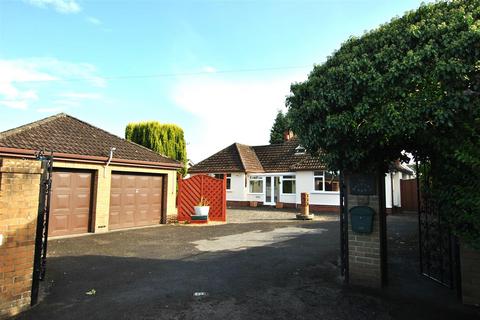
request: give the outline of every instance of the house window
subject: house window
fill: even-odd
[[[338,175],[334,173],[325,171],[315,171],[314,174],[314,190],[317,191],[323,191],[338,192],[339,190],[339,182]]]
[[[293,176],[283,176],[282,179],[282,193],[285,194],[295,194],[296,192],[296,183],[295,176],[291,175]]]
[[[226,174],[226,186],[226,190],[231,190],[231,174]],[[223,179],[225,175],[225,174],[214,174],[214,178],[219,179]]]
[[[252,193],[263,193],[263,178],[260,176],[250,176],[249,181],[249,192]]]
[[[317,191],[324,191],[324,172],[322,171],[315,171],[314,174],[314,190]]]
[[[324,172],[325,174],[325,191],[329,191],[338,192],[339,190],[339,178],[337,174],[330,172]]]
[[[226,177],[226,188],[227,190],[231,190],[231,174],[227,174]]]

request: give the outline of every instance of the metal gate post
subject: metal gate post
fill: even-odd
[[[42,151],[37,154],[37,159],[42,161],[42,173],[39,197],[39,205],[37,217],[37,222],[35,243],[34,262],[32,279],[31,302],[32,306],[36,304],[38,300],[40,281],[44,279],[46,270],[47,243],[48,239],[48,228],[50,204],[51,185],[53,162],[53,156],[45,156]]]
[[[349,257],[348,238],[348,220],[347,197],[346,186],[343,172],[340,172],[340,227],[341,261],[341,274],[344,278],[344,282],[347,283],[349,282],[349,276],[348,261]]]

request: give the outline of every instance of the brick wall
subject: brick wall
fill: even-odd
[[[339,206],[325,205],[314,205],[310,204],[310,212],[315,213],[338,213],[341,211],[340,210]],[[250,201],[237,201],[229,200],[231,201],[227,201],[227,207],[229,208],[233,208],[250,207]],[[283,208],[294,209],[300,209],[300,204],[292,203],[287,203],[283,202]],[[263,202],[257,202],[257,206],[260,207],[263,205]]]
[[[32,281],[34,248],[40,183],[41,165],[39,161],[28,160],[0,159],[0,233],[5,238],[0,248],[0,319],[6,318],[22,311],[30,305],[30,300]]]
[[[461,259],[461,268],[462,276],[461,274],[462,284],[462,295],[463,303],[467,304],[472,305],[480,306],[480,250],[474,250],[462,244],[460,253]]]
[[[377,185],[376,195],[352,195],[350,191],[349,180],[347,175],[346,182],[348,187],[347,206],[348,210],[356,206],[367,206],[372,208],[375,212],[373,219],[373,226],[372,233],[366,234],[354,233],[352,230],[350,213],[349,216],[348,244],[349,248],[349,281],[351,284],[378,288],[382,287],[382,269],[380,224],[380,204],[381,196],[379,191],[382,187]]]
[[[317,213],[315,212],[326,213],[340,213],[340,208],[339,206],[329,205],[318,205],[310,204],[309,209],[311,213]]]

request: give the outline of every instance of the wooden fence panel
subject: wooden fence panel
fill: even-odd
[[[191,216],[195,213],[194,208],[199,202],[202,197],[206,198],[210,205],[209,216],[209,220],[214,221],[226,221],[226,179],[218,179],[205,175],[196,175],[187,179],[179,179],[178,184],[178,197],[177,201],[178,217],[178,221],[191,221]]]
[[[417,183],[417,179],[410,179],[408,180],[400,180],[401,194],[401,205],[402,211],[413,212],[418,212],[418,202]]]

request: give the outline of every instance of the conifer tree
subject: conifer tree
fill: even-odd
[[[177,160],[184,164],[184,168],[179,171],[184,175],[186,174],[186,164],[187,160],[186,145],[183,129],[177,125],[171,124],[165,124],[155,121],[146,121],[148,122],[129,123],[125,130],[125,138],[130,141],[137,143],[167,157]]]

